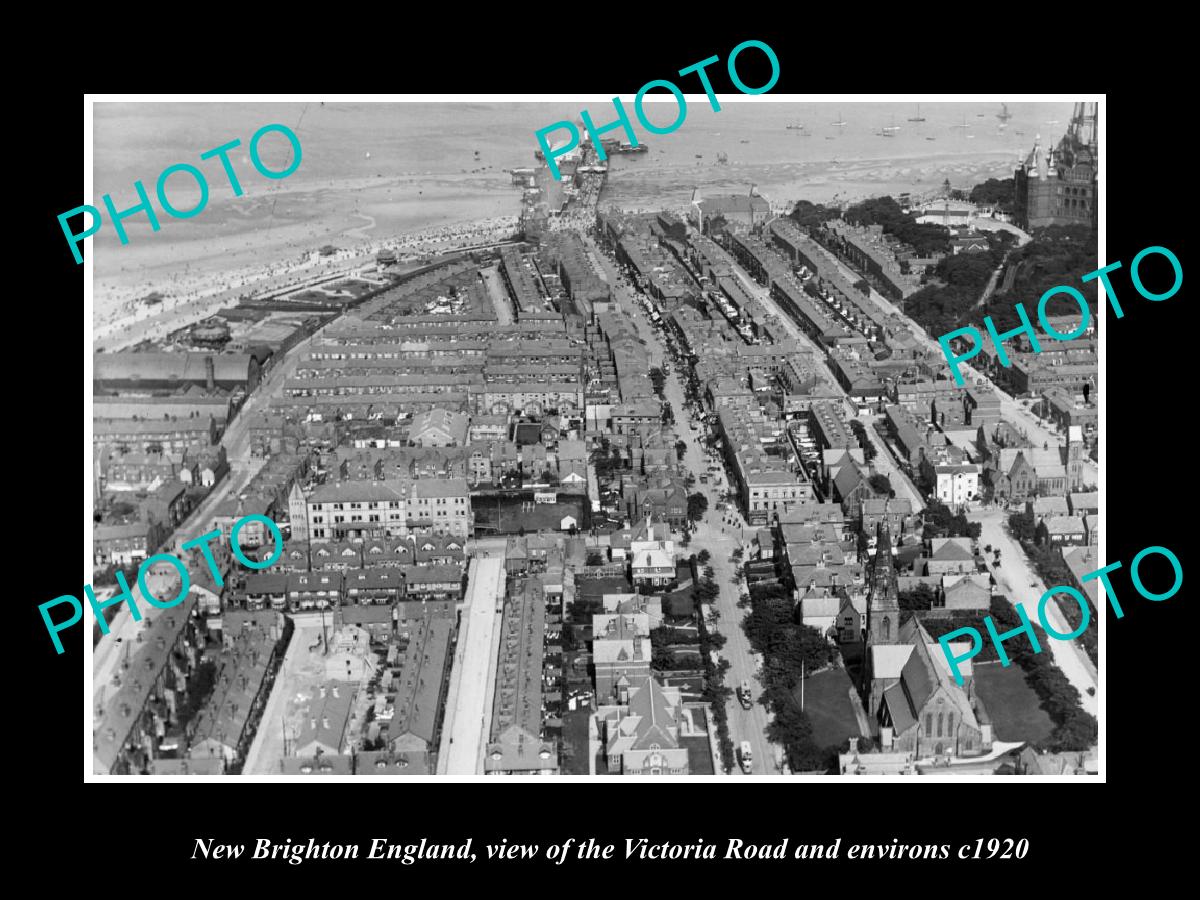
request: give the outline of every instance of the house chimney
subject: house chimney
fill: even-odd
[[[850,737],[849,740],[849,754],[857,754],[858,750],[858,737]]]
[[[327,689],[326,688],[323,684],[320,688],[320,695],[323,699],[326,695]]]
[[[880,728],[880,744],[882,749],[886,751],[892,749],[893,743],[893,729],[889,726],[885,726]]]
[[[328,717],[322,717],[322,728],[327,730],[330,726]]]
[[[215,364],[214,357],[210,355],[205,357],[206,387],[208,391],[213,391],[215,387]]]
[[[310,720],[310,725],[311,729],[315,730],[317,726],[317,719],[313,716]]]

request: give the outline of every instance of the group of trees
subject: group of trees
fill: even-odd
[[[1040,744],[1041,748],[1054,752],[1086,750],[1096,742],[1098,731],[1096,719],[1082,708],[1078,691],[1055,664],[1047,649],[1050,639],[1037,623],[1031,621],[1030,625],[1043,652],[1035,653],[1026,634],[1022,633],[1004,643],[1005,652],[1026,672],[1027,681],[1042,701],[1041,705],[1056,725],[1054,732]],[[1010,604],[999,598],[993,598],[991,613],[998,632],[1003,633],[1022,626],[1019,616]]]
[[[877,451],[874,444],[869,438],[863,425],[858,419],[851,419],[849,424],[852,432],[864,452],[864,458],[867,463],[871,463],[877,455]]]
[[[932,335],[937,336],[966,324],[978,326],[983,317],[977,305],[993,272],[1003,261],[1013,238],[1009,232],[988,233],[989,249],[965,252],[945,256],[933,270],[933,281],[907,299],[905,303],[905,312],[920,324]]]
[[[1023,544],[1034,542],[1036,533],[1036,522],[1032,513],[1028,510],[1012,514],[1008,518],[1009,529],[1012,536]]]
[[[687,444],[681,440],[674,445],[677,456],[677,460],[681,462],[684,460],[687,449]]]
[[[697,656],[698,648],[689,646],[681,650],[679,645],[698,645],[701,639],[696,632],[674,628],[669,626],[661,626],[650,631],[652,653],[651,667],[657,671],[675,671],[683,669],[695,669],[699,663]]]
[[[592,451],[590,459],[598,478],[610,476],[616,470],[624,468],[624,459],[620,448],[611,445],[607,437],[603,437],[598,448]]]
[[[899,606],[902,611],[929,611],[937,597],[937,592],[931,585],[921,582],[912,589],[900,591],[898,595]]]
[[[1009,515],[1009,531],[1021,544],[1038,575],[1047,586],[1070,585],[1074,579],[1063,557],[1060,549],[1055,546],[1042,546],[1036,543],[1036,527],[1033,515],[1027,511]],[[1098,665],[1098,615],[1089,598],[1088,605],[1090,616],[1088,627],[1078,639],[1094,664]],[[1083,614],[1077,602],[1068,597],[1059,594],[1054,599],[1073,631],[1081,624]]]
[[[687,513],[689,520],[695,522],[703,518],[708,508],[708,498],[702,493],[697,492],[689,495],[687,501]]]
[[[703,697],[708,704],[716,727],[721,764],[727,774],[736,765],[735,752],[728,725],[727,703],[732,691],[724,685],[724,677],[730,666],[728,659],[721,658],[718,664],[713,661],[713,652],[724,646],[725,636],[708,630],[704,617],[700,615],[698,622],[701,655],[704,672],[704,686]]]
[[[1099,264],[1095,232],[1084,226],[1052,226],[1039,230],[1028,244],[1011,252],[1008,265],[1018,267],[1010,289],[993,295],[977,317],[981,323],[983,315],[991,315],[998,331],[1003,332],[1022,325],[1014,305],[1020,301],[1037,328],[1036,309],[1037,300],[1049,289],[1062,285],[1072,286],[1084,296],[1090,308],[1092,324],[1098,327],[1096,312],[1098,299],[1096,279],[1083,284],[1082,276],[1095,270]],[[1067,295],[1060,295],[1047,304],[1046,315],[1079,316],[1078,305]]]
[[[968,521],[964,513],[952,513],[950,509],[936,499],[930,499],[923,513],[924,529],[923,534],[925,538],[948,537],[967,537],[978,540],[982,532],[982,523]]]
[[[665,376],[662,370],[657,367],[650,368],[649,375],[655,392],[661,399],[664,395]]]
[[[881,495],[885,495],[890,498],[895,496],[895,492],[887,476],[878,473],[871,475],[868,479],[868,484],[875,493]]]
[[[804,200],[799,200],[788,216],[798,225],[805,228],[820,224],[840,216],[840,211],[835,207],[829,207]]]
[[[904,212],[892,197],[881,197],[866,200],[849,208],[842,217],[854,225],[881,225],[885,234],[893,235],[899,240],[913,248],[918,257],[927,257],[938,252],[948,253],[950,249],[950,233],[945,227],[933,224],[917,224],[915,216]]]
[[[814,741],[811,723],[795,701],[793,694],[803,674],[810,674],[831,663],[836,651],[816,629],[797,622],[798,608],[794,609],[788,590],[780,584],[755,584],[750,587],[751,609],[743,621],[743,629],[754,650],[764,656],[762,678],[764,685],[763,701],[774,717],[767,733],[770,741],[783,745],[792,771],[803,771],[828,767],[828,748],[822,748]]]
[[[1011,213],[1014,207],[1015,193],[1015,182],[1013,177],[1003,179],[989,178],[984,182],[973,187],[968,196],[970,202],[982,205],[995,205],[1000,211]]]

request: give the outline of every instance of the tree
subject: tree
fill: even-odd
[[[870,283],[865,279],[860,279],[855,282],[853,286],[864,294],[869,296],[870,292]]]
[[[895,496],[889,479],[884,475],[878,473],[870,476],[868,483],[872,490],[878,494],[885,494],[889,496]]]
[[[1010,531],[1015,539],[1023,543],[1033,541],[1036,533],[1036,524],[1032,513],[1027,511],[1009,515],[1009,525]]]
[[[687,502],[687,512],[688,518],[692,521],[698,521],[704,516],[708,508],[708,502],[707,497],[703,494],[698,492],[689,495]]]
[[[899,592],[898,599],[901,610],[920,611],[926,611],[930,610],[937,594],[932,587],[925,583],[920,583],[911,590]]]
[[[853,434],[864,452],[864,460],[869,463],[873,461],[878,454],[873,443],[869,438],[864,427],[861,422],[853,418],[850,422],[850,427]]]
[[[697,556],[698,563],[705,566],[709,561],[711,557],[710,551],[706,549],[702,549]]]
[[[687,449],[687,444],[681,440],[676,442],[675,449],[678,461],[682,461],[685,457]]]

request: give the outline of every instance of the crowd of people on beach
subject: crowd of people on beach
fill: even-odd
[[[418,259],[426,255],[506,239],[515,233],[520,223],[517,215],[506,215],[463,223],[452,223],[406,233],[387,239],[361,240],[351,247],[338,247],[334,252],[322,254],[320,246],[313,246],[298,255],[263,266],[248,266],[216,274],[185,270],[173,272],[164,283],[156,283],[153,293],[149,286],[119,289],[103,282],[97,283],[94,338],[100,340],[117,336],[126,344],[164,333],[164,326],[151,321],[168,317],[176,327],[182,314],[201,319],[222,307],[235,304],[241,295],[302,285],[330,272],[371,264],[379,250],[388,249],[396,252],[401,260]]]

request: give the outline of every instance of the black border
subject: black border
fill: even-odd
[[[20,179],[31,239],[9,246],[34,249],[33,290],[16,290],[13,442],[22,448],[9,472],[34,489],[9,546],[33,549],[10,643],[18,649],[15,684],[30,686],[32,719],[12,722],[32,738],[18,758],[34,777],[38,795],[30,810],[41,847],[50,859],[68,828],[108,844],[118,872],[126,866],[183,875],[191,861],[196,836],[247,844],[260,837],[361,842],[365,851],[371,839],[460,841],[469,834],[477,848],[503,835],[513,842],[592,837],[620,845],[626,836],[685,842],[964,843],[982,837],[1028,837],[1032,852],[1021,862],[975,862],[978,865],[1043,868],[1060,876],[1083,860],[1086,868],[1105,867],[1105,853],[1096,853],[1120,834],[1120,856],[1173,839],[1168,823],[1135,824],[1123,819],[1160,795],[1185,767],[1189,745],[1180,667],[1193,654],[1171,638],[1187,636],[1183,593],[1160,605],[1134,598],[1126,576],[1115,579],[1127,616],[1106,621],[1107,785],[844,784],[835,778],[745,789],[704,783],[602,791],[588,784],[389,785],[367,794],[342,786],[240,785],[225,793],[150,784],[130,794],[124,785],[82,785],[78,639],[57,657],[47,639],[36,605],[78,589],[79,328],[72,311],[81,300],[82,266],[75,266],[58,231],[57,214],[80,203],[81,92],[44,92],[27,110],[39,132],[32,178]],[[261,90],[574,91],[631,95],[645,82],[717,53],[723,57],[740,39],[766,40],[777,51],[783,73],[773,92],[892,91],[1008,92],[1119,87],[1112,76],[1092,70],[1085,50],[1116,63],[1077,23],[1030,21],[1019,8],[993,12],[1006,21],[981,35],[976,26],[919,36],[907,19],[902,31],[869,42],[855,36],[857,22],[831,33],[819,20],[770,30],[726,22],[707,38],[672,31],[604,29],[603,16],[560,8],[552,27],[534,34],[521,10],[497,11],[508,34],[435,40],[425,60],[411,49],[363,62],[328,81],[320,69],[299,74],[302,85],[252,78]],[[1159,304],[1141,300],[1116,280],[1127,316],[1106,322],[1107,559],[1126,562],[1150,544],[1167,545],[1189,569],[1183,517],[1192,507],[1184,293]],[[1170,49],[1142,44],[1142,52],[1162,53],[1152,66],[1127,60],[1119,90],[1108,90],[1103,148],[1107,185],[1108,263],[1156,243],[1173,249],[1187,268],[1182,217],[1189,213],[1190,162],[1182,132],[1189,116],[1159,80],[1170,67]],[[699,863],[696,873],[733,874],[737,885],[753,884],[762,864],[781,874],[784,863]],[[345,879],[344,865],[312,861],[253,876],[273,885],[281,871]],[[898,861],[857,865],[855,871],[883,872],[891,885],[928,864]],[[597,872],[633,866],[656,879],[672,877],[684,863],[596,863]],[[540,865],[510,862],[453,867],[447,874],[487,877],[505,867],[527,871]],[[233,79],[172,84],[172,90],[237,90],[252,86]],[[813,887],[812,868],[830,872],[832,862],[810,862],[796,888]],[[267,871],[242,859],[239,874]],[[494,882],[538,890],[532,882]]]

